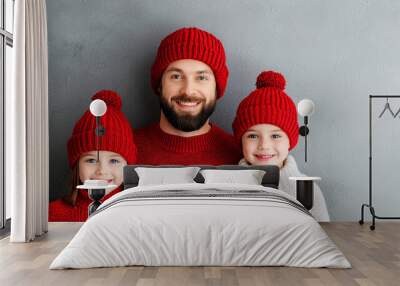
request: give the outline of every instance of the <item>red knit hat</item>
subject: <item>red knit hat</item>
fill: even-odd
[[[92,100],[99,99],[103,100],[107,106],[107,110],[100,120],[101,125],[105,127],[105,134],[99,138],[99,150],[115,152],[119,154],[130,164],[135,163],[137,150],[134,142],[132,129],[126,117],[121,111],[122,102],[120,97],[116,92],[109,90],[101,90],[91,97]],[[95,133],[96,125],[96,121],[95,116],[93,116],[88,109],[75,125],[73,131],[72,135],[69,139],[67,145],[69,165],[72,169],[82,154],[95,150],[97,150]]]
[[[203,62],[211,68],[215,76],[217,88],[217,98],[223,97],[227,83],[227,81],[229,72],[226,63],[226,58],[224,48],[220,40],[210,33],[207,32],[194,27],[190,28],[182,28],[170,34],[162,40],[158,49],[156,58],[151,69],[151,82],[153,90],[157,94],[163,72],[172,62],[183,59],[191,59]]]
[[[290,151],[298,144],[299,130],[296,107],[293,101],[284,91],[286,83],[284,76],[282,74],[272,71],[263,71],[257,78],[256,89],[240,102],[232,127],[236,138],[240,142],[243,135],[250,127],[259,124],[270,124],[275,125],[282,129],[288,135],[290,142]]]

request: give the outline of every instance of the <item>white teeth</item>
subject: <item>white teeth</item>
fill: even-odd
[[[190,107],[198,105],[197,104],[197,102],[185,102],[179,101],[178,103],[181,105]]]

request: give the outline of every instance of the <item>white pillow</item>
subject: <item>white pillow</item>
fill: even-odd
[[[242,184],[261,185],[264,176],[266,172],[262,170],[226,170],[210,169],[200,170],[201,175],[204,177],[205,183],[233,183]]]
[[[199,167],[192,167],[170,168],[162,168],[164,167],[156,168],[138,167],[134,169],[138,175],[139,179],[138,186],[152,185],[175,184],[191,183],[195,183],[194,179],[200,169]]]

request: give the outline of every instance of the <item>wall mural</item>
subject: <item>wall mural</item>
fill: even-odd
[[[192,27],[179,29],[168,35],[161,41],[151,71],[151,85],[160,102],[160,121],[133,132],[128,120],[121,110],[122,102],[121,98],[115,91],[101,90],[91,97],[93,101],[90,107],[76,123],[67,144],[68,158],[71,174],[70,189],[66,196],[50,203],[49,214],[49,221],[86,221],[89,214],[94,213],[101,203],[123,190],[123,167],[129,164],[156,165],[232,165],[251,166],[276,165],[280,170],[279,189],[294,198],[300,199],[295,190],[299,180],[295,177],[306,177],[300,171],[293,156],[288,153],[297,146],[299,135],[299,125],[295,102],[285,93],[286,81],[284,75],[274,71],[262,71],[256,79],[256,89],[252,91],[240,102],[232,125],[233,136],[209,121],[218,102],[224,95],[229,74],[223,44],[216,36],[204,30]],[[319,221],[330,221],[329,215],[323,194],[318,186],[311,181],[311,191],[316,195],[309,196],[311,213]]]

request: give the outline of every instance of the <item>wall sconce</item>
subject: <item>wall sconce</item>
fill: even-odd
[[[308,117],[312,115],[314,111],[315,107],[315,106],[312,100],[308,99],[303,99],[298,103],[297,108],[298,112],[300,116],[304,117],[304,125],[300,127],[299,131],[300,135],[305,137],[305,162],[307,162],[307,135],[309,134],[308,121]]]
[[[117,187],[114,185],[108,185],[107,180],[85,180],[83,185],[76,186],[79,189],[88,189],[88,196],[91,198],[92,202],[88,207],[88,214],[89,216],[93,214],[101,204],[100,200],[105,196],[107,190]],[[101,125],[100,120],[101,116],[105,114],[107,110],[107,105],[103,100],[97,99],[92,101],[89,107],[91,113],[96,119],[96,124],[95,135],[97,155],[97,163],[99,163],[99,143],[100,137],[105,134],[105,128]]]

